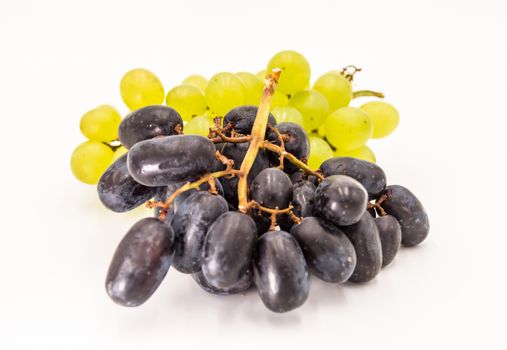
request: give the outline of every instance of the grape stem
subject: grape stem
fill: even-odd
[[[282,153],[284,157],[307,174],[316,176],[319,180],[323,180],[324,178],[322,174],[316,171],[311,170],[307,165],[292,154],[288,152],[283,148],[270,142],[265,140],[261,146],[263,148],[279,154],[280,156]]]
[[[354,99],[360,97],[372,97],[383,98],[385,97],[383,93],[370,90],[359,90],[353,92],[353,97]]]
[[[210,140],[214,143],[226,142],[233,143],[239,143],[250,142],[251,140],[251,136],[243,136],[230,137],[226,136],[220,128],[210,129],[210,135],[218,135],[215,137],[211,136]]]
[[[154,208],[161,208],[159,216],[159,219],[163,221],[166,219],[168,211],[176,197],[185,192],[194,189],[198,189],[203,184],[208,182],[210,185],[210,192],[216,194],[218,193],[215,186],[214,179],[226,176],[237,176],[240,171],[233,169],[234,161],[224,156],[217,151],[216,154],[217,159],[226,165],[226,169],[221,171],[210,173],[203,176],[198,180],[194,182],[188,182],[170,195],[165,202],[161,201],[147,201],[146,206],[151,209]]]
[[[274,230],[276,223],[276,217],[282,214],[286,214],[297,224],[301,223],[301,218],[294,214],[292,205],[289,205],[289,207],[280,210],[277,206],[275,209],[264,207],[259,203],[253,200],[247,203],[247,209],[256,209],[263,212],[270,214],[271,222],[270,230]]]
[[[382,194],[375,202],[376,203],[368,203],[367,209],[375,208],[380,212],[380,216],[386,216],[387,214],[385,210],[383,209],[381,205],[388,197],[386,194]]]
[[[348,65],[342,69],[341,74],[345,76],[345,78],[352,82],[354,77],[356,73],[362,71],[362,69],[356,66],[352,65]]]
[[[268,126],[276,135],[280,143],[280,147],[284,150],[285,150],[285,140],[283,136],[278,130],[278,129],[269,125]],[[278,168],[281,170],[285,169],[284,168],[284,160],[285,154],[283,154],[287,152],[280,152],[279,155],[279,164]]]
[[[269,113],[269,110],[278,81],[281,73],[280,69],[275,68],[272,72],[267,75],[262,97],[258,108],[256,117],[252,128],[250,145],[242,162],[239,175],[238,186],[238,199],[239,203],[238,208],[240,212],[246,213],[248,208],[248,190],[247,177],[259,151],[260,146],[264,142]]]

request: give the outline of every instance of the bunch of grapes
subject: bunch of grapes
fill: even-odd
[[[311,273],[322,280],[332,283],[363,283],[371,280],[394,259],[400,245],[413,246],[423,241],[429,232],[428,218],[420,201],[405,187],[387,184],[384,171],[377,164],[351,157],[330,157],[315,170],[307,165],[311,141],[302,126],[290,121],[278,122],[269,109],[276,96],[276,87],[279,80],[282,88],[284,70],[275,70],[267,76],[259,106],[246,105],[230,109],[223,118],[214,118],[206,136],[186,134],[185,116],[171,106],[153,105],[137,108],[120,122],[117,133],[120,142],[127,151],[116,159],[101,176],[97,186],[99,199],[109,209],[116,212],[127,212],[145,203],[154,210],[154,216],[141,219],[130,228],[116,249],[107,274],[105,289],[114,302],[126,306],[137,306],[145,302],[157,289],[171,266],[183,273],[189,274],[203,290],[218,295],[242,294],[255,286],[263,303],[273,312],[286,312],[301,306],[308,297]]]
[[[347,156],[376,162],[375,155],[366,144],[370,138],[382,138],[391,133],[398,125],[399,114],[393,106],[380,100],[368,102],[356,108],[348,106],[354,98],[365,96],[384,97],[381,93],[368,90],[352,91],[352,80],[358,68],[349,65],[340,71],[332,71],[320,76],[310,88],[310,65],[304,56],[297,52],[288,50],[275,54],[268,63],[266,72],[278,67],[283,71],[271,104],[271,112],[278,123],[291,122],[302,126],[308,135],[311,151],[306,161],[311,169],[316,170],[322,162],[334,156]],[[159,105],[163,103],[177,111],[185,124],[185,133],[206,136],[214,125],[214,118],[224,116],[236,107],[247,105],[258,106],[264,86],[264,70],[256,74],[245,72],[235,73],[221,72],[208,79],[199,75],[190,75],[181,84],[174,87],[164,97],[164,88],[157,76],[145,69],[133,69],[122,78],[120,85],[121,96],[128,108],[132,111],[151,105]],[[77,178],[86,183],[95,184],[109,164],[127,151],[119,145],[117,131],[121,116],[112,106],[100,106],[81,117],[81,131],[91,140],[78,146],[72,157],[72,170]]]

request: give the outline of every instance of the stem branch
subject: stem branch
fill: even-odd
[[[248,187],[247,182],[248,174],[254,162],[259,150],[260,146],[264,141],[269,114],[269,110],[278,81],[281,73],[281,69],[274,69],[271,73],[267,75],[264,89],[260,104],[257,113],[255,121],[252,128],[250,145],[244,158],[240,170],[238,185],[238,199],[239,203],[238,210],[246,214],[248,201]]]

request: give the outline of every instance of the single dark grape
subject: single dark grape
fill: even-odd
[[[321,164],[320,169],[324,176],[327,177],[333,175],[345,175],[353,178],[361,183],[367,191],[370,198],[378,198],[378,197],[386,187],[386,176],[383,170],[377,165],[364,160],[348,157],[336,157],[327,160]]]
[[[287,208],[292,197],[292,184],[289,177],[284,172],[277,168],[268,168],[261,171],[255,178],[250,186],[251,199],[265,207],[274,209],[277,208],[282,209]]]
[[[116,212],[125,212],[133,209],[141,205],[161,192],[162,188],[158,187],[148,187],[138,183],[132,177],[128,171],[127,162],[127,155],[125,154],[115,161],[104,173],[101,177],[97,186],[97,190],[99,198],[106,208]]]
[[[243,274],[250,265],[257,234],[255,223],[250,216],[237,212],[227,212],[218,217],[209,229],[204,242],[202,266],[202,271],[209,284],[217,288],[230,288],[237,284]]]
[[[239,170],[250,144],[251,143],[228,143],[223,146],[221,153],[228,158],[234,161],[234,169]],[[237,208],[238,202],[238,194],[237,190],[238,182],[238,177],[228,178],[222,176],[221,181],[224,192],[224,196],[232,208]],[[269,162],[265,152],[260,150],[249,172],[247,181],[250,184],[257,175],[264,169],[269,168]]]
[[[363,186],[357,181],[350,177],[342,175],[333,175],[324,179],[317,188],[315,193],[314,208],[320,217],[338,226],[345,225],[350,225],[359,221],[361,217],[365,212],[367,207],[368,197],[367,193]]]
[[[308,159],[310,148],[308,137],[304,129],[297,124],[289,122],[284,122],[277,125],[276,128],[280,134],[284,134],[287,135],[288,139],[284,141],[284,147],[286,151],[294,155],[300,160],[305,161]],[[284,172],[291,174],[299,170],[299,168],[286,159],[284,159]],[[279,155],[274,152],[267,152],[272,166],[279,166]],[[270,141],[280,146],[281,143],[278,137],[275,133],[271,133],[269,136]]]
[[[252,128],[257,114],[258,106],[241,106],[233,109],[228,112],[223,119],[223,125],[224,127],[230,124],[234,130],[241,134],[246,135],[251,134]],[[269,112],[268,121],[268,125],[273,126],[277,124],[276,120],[273,115]],[[269,130],[266,135],[270,134]]]
[[[356,264],[356,253],[352,244],[342,231],[335,227],[334,225],[325,223],[322,219],[315,217],[306,217],[300,224],[296,225],[292,228],[291,233],[297,240],[302,250],[309,267],[316,276],[327,282],[342,283],[348,280],[354,271]]]
[[[391,263],[396,255],[400,247],[402,235],[401,227],[397,219],[394,216],[388,215],[376,217],[375,221],[379,232],[379,236],[381,241],[382,253],[382,267],[384,267]]]
[[[347,236],[353,245],[356,252],[357,263],[353,273],[349,280],[350,281],[356,283],[361,283],[370,281],[379,273],[382,265],[382,248],[378,229],[374,219],[368,212],[365,212],[359,221],[353,225],[339,227]]]
[[[228,211],[228,205],[223,197],[211,194],[207,192],[199,191],[193,194],[182,203],[170,222],[175,234],[175,250],[173,262],[173,267],[179,271],[185,273],[195,273],[201,271],[202,252],[205,238],[208,229],[211,225],[219,216]]]
[[[275,312],[286,312],[301,306],[307,299],[309,292],[309,275],[307,265],[301,249],[295,238],[285,231],[271,231],[264,234],[258,239],[255,252],[254,263],[254,280],[258,290],[261,299],[268,309]]]
[[[119,127],[118,134],[122,145],[128,149],[138,142],[150,139],[159,136],[168,136],[177,134],[176,129],[178,125],[183,131],[183,122],[178,112],[170,107],[159,105],[154,105],[141,108],[132,112],[123,119]]]
[[[213,286],[207,281],[202,272],[193,273],[192,276],[195,282],[205,291],[209,293],[217,295],[224,296],[242,293],[247,291],[251,287],[253,279],[253,271],[250,266],[242,275],[237,283],[232,286],[228,288],[218,288]]]
[[[402,232],[402,244],[405,246],[414,246],[422,242],[427,236],[429,232],[429,219],[423,206],[416,196],[405,187],[398,185],[392,185],[387,187],[384,193],[388,197],[381,205],[386,212],[396,218],[399,222]]]
[[[128,169],[133,178],[138,182],[147,186],[162,186],[181,181],[191,181],[196,179],[206,173],[212,165],[215,157],[215,148],[212,142],[204,137],[196,135],[176,135],[152,139],[140,142],[134,145],[128,152]]]
[[[146,218],[137,222],[127,233],[118,246],[111,262],[106,280],[106,290],[113,301],[124,306],[137,306],[145,302],[154,292],[162,281],[170,267],[174,250],[174,233],[170,226],[155,218]]]

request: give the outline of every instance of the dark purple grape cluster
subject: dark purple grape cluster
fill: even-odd
[[[400,245],[413,246],[423,242],[429,231],[428,217],[420,201],[407,188],[397,185],[387,186],[385,173],[378,165],[354,158],[338,157],[326,160],[315,173],[305,166],[310,151],[307,135],[301,127],[292,123],[276,124],[275,118],[269,117],[264,142],[246,175],[239,171],[253,141],[249,138],[257,112],[257,107],[244,106],[232,110],[208,137],[183,134],[183,125],[177,112],[166,106],[149,106],[133,112],[120,125],[120,141],[130,150],[110,166],[98,183],[99,198],[106,207],[117,212],[128,211],[154,198],[149,204],[155,208],[155,216],[143,219],[134,224],[121,241],[113,257],[106,279],[107,292],[116,303],[127,306],[136,306],[145,302],[157,289],[171,266],[183,273],[190,274],[203,290],[218,295],[242,293],[255,286],[264,304],[273,312],[287,312],[303,304],[307,298],[310,287],[310,272],[328,283],[363,283],[371,280],[394,259]],[[238,203],[239,178],[244,175],[247,182],[248,206]]]

